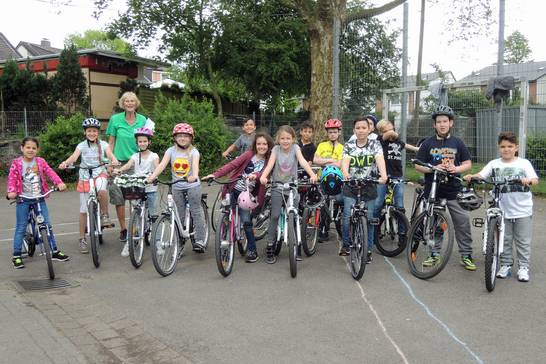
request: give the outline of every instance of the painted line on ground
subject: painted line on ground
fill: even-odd
[[[467,344],[456,336],[449,326],[439,319],[426,304],[417,297],[409,283],[402,277],[395,267],[390,261],[387,257],[383,257],[386,262],[390,265],[394,273],[406,288],[408,292],[412,299],[422,307],[429,317],[436,321],[446,332],[452,339],[463,347],[478,363],[483,364],[483,360],[475,353],[471,350]]]

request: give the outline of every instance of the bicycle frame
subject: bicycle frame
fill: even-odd
[[[281,193],[283,197],[283,205],[281,209],[281,213],[277,227],[277,241],[282,239],[285,245],[288,245],[288,231],[285,227],[286,222],[290,213],[294,213],[297,218],[296,221],[296,235],[297,245],[300,246],[301,244],[301,228],[299,220],[299,216],[298,207],[294,205],[294,194],[298,186],[294,183],[281,183],[277,182],[276,184],[282,187]],[[284,191],[288,189],[289,193],[288,198],[285,198]]]

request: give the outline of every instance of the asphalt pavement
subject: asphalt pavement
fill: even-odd
[[[403,254],[394,258],[384,258],[376,252],[361,281],[353,281],[344,260],[337,255],[338,243],[333,227],[330,241],[319,245],[317,254],[299,263],[297,278],[291,279],[286,251],[282,251],[276,265],[267,265],[262,259],[251,265],[238,256],[231,276],[224,278],[218,273],[214,257],[214,234],[210,238],[208,251],[201,255],[190,252],[180,260],[173,275],[163,278],[154,269],[148,248],[142,268],[134,269],[128,258],[122,258],[117,228],[106,230],[102,265],[96,270],[89,255],[78,253],[78,192],[55,193],[47,202],[59,245],[71,258],[68,263],[54,262],[57,276],[71,284],[71,288],[36,291],[23,291],[17,281],[47,278],[47,269],[43,257],[36,256],[25,261],[26,269],[16,271],[11,265],[13,227],[15,223],[15,208],[4,201],[0,209],[0,323],[0,363],[288,363],[523,363],[541,363],[546,361],[543,348],[546,331],[546,292],[545,273],[546,253],[544,248],[546,201],[535,197],[534,234],[531,262],[531,282],[521,284],[514,277],[498,281],[494,292],[488,293],[485,288],[480,229],[473,229],[475,259],[479,269],[474,272],[465,271],[459,264],[458,254],[455,250],[447,267],[439,275],[428,281],[419,280],[410,274]],[[205,187],[211,201],[217,188]],[[407,207],[413,194],[411,188],[406,191]],[[259,253],[263,254],[264,241],[258,243]],[[472,215],[484,214],[482,209]]]

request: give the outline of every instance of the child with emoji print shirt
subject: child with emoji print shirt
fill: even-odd
[[[172,133],[174,145],[167,150],[164,155],[162,160],[154,171],[148,178],[148,182],[152,182],[161,174],[169,163],[171,167],[172,182],[179,180],[182,182],[177,183],[172,186],[173,197],[180,215],[181,220],[183,220],[185,211],[184,207],[186,203],[183,192],[186,191],[191,214],[195,231],[195,242],[192,250],[198,253],[204,253],[207,246],[205,239],[207,226],[205,221],[204,212],[201,206],[201,186],[199,178],[199,164],[200,154],[196,147],[192,145],[193,140],[195,135],[192,126],[186,123],[179,123],[174,126]]]

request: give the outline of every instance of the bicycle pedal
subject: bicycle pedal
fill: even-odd
[[[473,218],[473,223],[474,227],[478,227],[479,228],[484,226],[485,222],[483,218]]]

